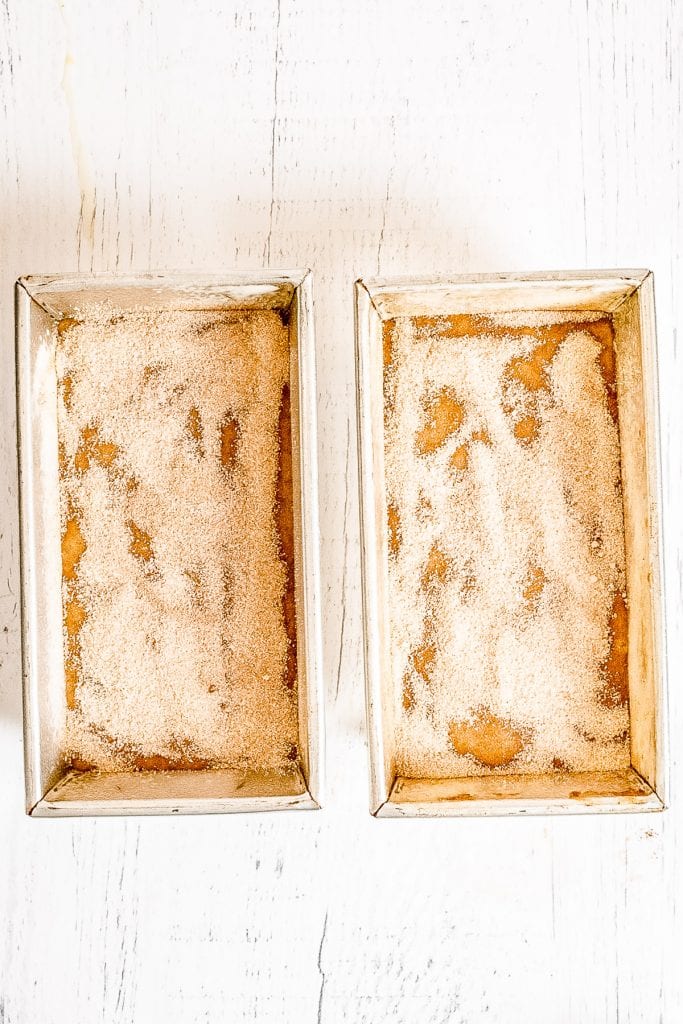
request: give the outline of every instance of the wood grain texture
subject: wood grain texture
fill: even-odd
[[[2,371],[0,454],[0,1020],[5,1024],[63,1024],[67,1022],[242,1021],[553,1024],[678,1023],[683,1005],[683,982],[675,951],[683,946],[681,762],[678,750],[683,711],[675,670],[683,651],[681,325],[681,5],[674,0],[523,0],[511,6],[487,0],[321,0],[181,0],[93,3],[83,0],[1,0],[0,15],[0,296]],[[669,810],[663,814],[523,820],[377,821],[368,814],[360,628],[359,541],[354,433],[352,281],[359,276],[614,267],[650,267],[655,273],[662,414],[672,765]],[[20,273],[109,270],[257,268],[264,265],[313,267],[317,341],[324,648],[328,709],[327,805],[321,813],[189,819],[34,821],[24,817],[17,606],[18,580],[11,286]]]

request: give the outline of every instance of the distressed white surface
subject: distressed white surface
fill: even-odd
[[[683,718],[680,694],[682,459],[681,354],[681,66],[683,8],[673,0],[520,0],[513,4],[481,0],[278,0],[238,4],[231,0],[64,0],[1,0],[0,5],[0,294],[2,361],[0,516],[0,1020],[4,1024],[219,1021],[558,1024],[681,1021],[683,976],[675,950],[683,946],[679,742]],[[662,399],[672,755],[671,808],[662,815],[523,820],[377,821],[369,817],[361,668],[351,282],[361,274],[577,268],[647,266],[655,271]],[[315,274],[319,386],[323,607],[328,707],[328,791],[325,811],[238,818],[42,821],[24,818],[17,607],[18,586],[11,285],[22,272],[252,267],[310,264]]]

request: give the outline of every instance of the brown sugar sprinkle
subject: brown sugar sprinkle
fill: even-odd
[[[153,557],[151,539],[150,535],[139,527],[131,519],[127,523],[132,538],[129,547],[130,552],[137,558],[143,561],[150,561]]]
[[[614,347],[614,329],[612,321],[606,317],[593,323],[590,328],[593,335],[600,346],[600,351],[598,355],[598,364],[606,392],[608,408],[614,421],[618,425],[618,406],[616,376],[616,357]]]
[[[547,582],[547,578],[543,569],[538,566],[533,566],[530,570],[527,577],[527,581],[523,591],[523,597],[526,602],[535,609],[538,606],[538,602],[545,586]]]
[[[392,362],[393,346],[393,341],[396,324],[395,320],[391,319],[383,322],[382,329],[383,362],[384,370],[384,413],[385,419],[390,413],[393,406],[394,399],[392,377],[390,371]]]
[[[133,771],[158,771],[205,770],[213,766],[207,759],[179,755],[175,757],[169,757],[161,755],[148,755],[136,754],[133,759]]]
[[[405,675],[403,680],[402,695],[402,705],[405,711],[411,710],[415,705],[415,698],[413,685],[409,675]]]
[[[158,375],[160,368],[152,366],[146,366],[143,368],[142,379],[142,383],[145,384],[149,383],[154,377]]]
[[[287,661],[284,674],[285,686],[291,690],[295,687],[297,671],[296,650],[296,615],[294,581],[294,526],[291,512],[293,504],[292,435],[290,390],[288,384],[284,384],[279,408],[278,429],[279,458],[275,502],[275,518],[281,558],[286,574],[282,597],[282,611],[285,629],[288,638]]]
[[[389,360],[385,335],[385,480],[389,529],[388,591],[392,677],[397,706],[395,748],[397,774],[424,777],[618,769],[630,765],[627,666],[628,644],[614,334],[611,319],[602,312],[538,312],[397,318],[392,322]]]
[[[94,426],[84,427],[81,433],[81,443],[74,456],[74,467],[80,472],[85,472],[90,466],[92,461],[103,467],[111,466],[118,454],[118,446],[112,443],[100,440],[98,427]]]
[[[61,380],[60,385],[61,397],[67,409],[70,407],[73,387],[73,380],[67,375]]]
[[[72,317],[64,317],[58,322],[57,329],[58,337],[62,337],[70,330],[74,327],[79,325],[79,321]],[[66,398],[65,401],[69,404]]]
[[[507,404],[510,394],[510,385],[519,384],[529,394],[524,405],[528,413],[516,421],[513,428],[515,437],[523,443],[528,444],[536,440],[540,426],[539,415],[538,392],[550,390],[549,368],[556,353],[571,331],[582,330],[592,335],[600,346],[597,355],[597,364],[602,377],[607,405],[614,422],[618,424],[618,414],[616,388],[616,363],[613,344],[614,334],[611,320],[605,317],[574,324],[569,321],[539,326],[536,333],[540,341],[528,356],[517,356],[511,359],[504,369],[504,382],[503,393]]]
[[[226,566],[223,571],[222,578],[222,594],[224,614],[227,616],[231,615],[234,606],[235,590],[235,574],[232,567]]]
[[[62,538],[62,572],[65,580],[72,581],[76,579],[76,570],[79,562],[86,549],[86,544],[81,529],[78,517],[74,512],[73,507],[68,511],[68,516]]]
[[[118,311],[108,306],[92,306],[61,323],[57,339],[58,407],[67,743],[72,766],[78,770],[125,771],[203,770],[214,767],[290,772],[298,756],[293,500],[288,330],[277,313],[265,309],[216,312]]]
[[[79,633],[87,618],[85,608],[78,598],[74,596],[69,599],[65,606],[64,620],[67,638],[65,671],[67,708],[76,708],[76,687],[78,675],[78,666],[80,662],[80,650]]]
[[[534,348],[529,357],[515,357],[507,365],[504,372],[510,380],[518,380],[528,391],[549,390],[548,366],[556,352],[559,344],[559,338],[551,337]]]
[[[554,771],[563,772],[570,772],[571,769],[568,763],[561,758],[557,757],[554,757],[551,762],[551,766]]]
[[[524,416],[514,424],[514,436],[523,443],[527,444],[537,439],[540,427],[540,423],[537,417],[533,416]]]
[[[395,320],[391,319],[383,322],[383,333],[382,337],[383,343],[383,362],[385,369],[391,366],[393,354],[393,341],[396,324]]]
[[[90,459],[87,450],[83,448],[79,448],[76,452],[74,458],[74,464],[77,471],[84,472],[90,467]]]
[[[427,642],[421,645],[417,650],[413,652],[411,659],[413,669],[426,683],[430,682],[434,662],[436,655],[436,650],[432,643]]]
[[[203,454],[202,444],[203,438],[203,432],[201,418],[199,411],[196,407],[191,407],[188,414],[187,425],[188,432],[196,444],[199,454]]]
[[[416,435],[416,443],[417,451],[422,455],[431,454],[443,444],[453,432],[459,428],[463,420],[464,410],[451,388],[443,388],[424,408],[424,424]]]
[[[237,459],[240,436],[240,430],[239,423],[236,417],[229,415],[221,426],[221,441],[220,460],[223,467],[228,474],[233,473]]]
[[[201,592],[202,582],[201,575],[199,572],[191,570],[185,570],[184,572],[185,576],[189,579],[194,589],[194,596],[197,601],[201,596]]]
[[[76,690],[78,682],[78,656],[79,648],[75,644],[75,651],[67,650],[65,658],[65,677],[66,705],[68,710],[76,709],[77,705]]]
[[[610,708],[628,704],[628,612],[624,595],[618,591],[614,597],[610,619],[609,651],[603,666],[603,670],[605,682],[600,694],[601,703]]]
[[[392,555],[396,555],[400,547],[400,517],[397,509],[394,504],[389,504],[387,511],[388,539],[389,549]]]
[[[452,468],[459,471],[463,471],[467,469],[469,461],[467,445],[462,445],[456,448],[450,458],[450,462],[449,463]]]
[[[111,465],[118,454],[118,447],[111,443],[105,442],[101,442],[94,445],[93,450],[93,458],[95,462],[104,467]]]
[[[489,768],[496,768],[509,765],[522,751],[524,744],[522,732],[512,726],[510,722],[494,715],[486,708],[478,708],[472,715],[471,721],[453,721],[449,724],[448,731],[449,740],[455,752],[462,756],[471,756],[479,763]]]
[[[449,560],[439,545],[435,543],[430,550],[427,562],[424,568],[422,576],[422,583],[423,587],[429,587],[433,582],[444,583],[447,577],[450,566]]]
[[[436,655],[436,649],[432,643],[425,641],[412,653],[410,659],[410,669],[404,675],[402,685],[402,705],[405,710],[409,710],[415,706],[416,702],[412,674],[414,673],[421,678],[422,682],[428,686],[430,684],[433,666]]]
[[[68,637],[76,637],[86,619],[86,614],[85,609],[79,599],[74,597],[67,603],[65,613],[65,621]]]

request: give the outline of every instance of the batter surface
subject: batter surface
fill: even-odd
[[[397,775],[431,777],[618,769],[630,764],[627,668],[627,606],[616,384],[612,323],[603,313],[538,313],[488,316],[401,317],[384,324],[385,471],[392,676],[395,699]]]
[[[297,759],[296,651],[288,330],[275,311],[122,313],[98,306],[60,324],[57,354],[58,373],[64,627],[68,754],[76,769],[126,770],[225,767],[285,770]]]

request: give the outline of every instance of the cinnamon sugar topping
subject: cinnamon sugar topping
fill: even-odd
[[[59,326],[57,348],[62,531],[63,594],[68,748],[73,766],[111,771],[223,767],[290,771],[297,750],[296,647],[288,332],[277,313],[267,310],[216,312],[125,312],[99,306],[81,310]]]
[[[603,313],[536,313],[400,318],[390,321],[384,340],[385,439],[385,473],[390,555],[388,561],[392,675],[396,706],[396,772],[416,777],[467,776],[495,772],[596,771],[623,768],[629,765],[627,608],[613,325]]]

